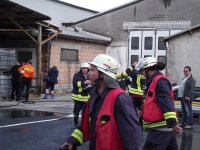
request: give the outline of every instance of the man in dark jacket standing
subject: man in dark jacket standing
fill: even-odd
[[[68,139],[66,143],[64,143],[62,147],[68,147],[68,150],[70,150],[88,140],[90,141],[88,150],[139,150],[141,141],[142,133],[141,128],[139,124],[137,113],[131,98],[125,91],[121,89],[116,79],[115,75],[117,71],[119,66],[115,59],[107,55],[103,54],[98,54],[92,62],[90,62],[91,66],[89,73],[88,73],[90,81],[93,86],[90,99],[83,113],[82,122],[81,126],[74,130],[74,131]]]
[[[80,71],[74,74],[73,79],[73,84],[72,99],[74,102],[74,111],[73,109],[74,117],[74,125],[77,126],[78,124],[78,120],[80,111],[83,110],[89,98],[89,92],[88,90],[84,90],[90,83],[89,79],[88,81],[88,77],[87,73],[89,72],[90,65],[86,62],[83,62],[80,67]]]
[[[44,99],[48,99],[48,95],[50,90],[51,98],[52,99],[54,99],[54,93],[55,95],[54,90],[55,84],[58,83],[57,77],[58,78],[59,71],[58,71],[56,66],[54,66],[48,70],[48,74],[45,80],[46,82],[46,87]]]
[[[178,93],[178,97],[181,101],[182,115],[182,121],[181,126],[188,129],[191,128],[192,128],[193,124],[192,118],[193,119],[192,107],[193,93],[196,82],[192,75],[191,71],[191,67],[189,66],[185,66],[183,72],[185,77],[183,78],[182,79],[179,85]]]
[[[12,89],[11,98],[12,100],[16,99],[17,102],[19,100],[20,88],[21,75],[18,71],[19,67],[20,69],[20,64],[19,62],[15,62],[17,63],[11,68],[12,80]]]

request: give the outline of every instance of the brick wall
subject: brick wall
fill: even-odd
[[[50,60],[50,67],[54,66],[53,65],[57,66],[57,67],[59,71],[58,83],[56,86],[57,89],[60,89],[66,91],[71,91],[72,89],[72,80],[74,73],[78,72],[80,69],[80,63],[85,62],[89,62],[93,60],[96,55],[103,53],[105,54],[106,52],[106,45],[97,43],[81,41],[77,40],[61,39],[57,39],[53,41],[51,45]],[[60,60],[61,50],[61,48],[73,49],[77,49],[79,51],[78,54],[78,62],[74,63],[64,62]]]

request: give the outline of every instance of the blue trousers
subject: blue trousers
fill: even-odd
[[[182,125],[188,125],[192,126],[193,124],[193,116],[192,107],[192,103],[187,101],[188,100],[182,99],[181,100],[182,115]]]
[[[176,133],[173,131],[162,131],[153,129],[149,129],[148,132],[143,149],[144,150],[178,150],[178,147],[176,139]]]

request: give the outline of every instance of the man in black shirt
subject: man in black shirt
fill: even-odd
[[[21,77],[20,72],[19,74],[18,69],[20,68],[20,64],[19,62],[15,62],[17,63],[11,68],[12,80],[12,89],[11,98],[13,101],[16,97],[17,102],[19,99],[20,85]]]

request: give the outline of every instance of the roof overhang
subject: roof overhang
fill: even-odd
[[[0,29],[18,29],[18,26],[14,25],[12,20],[13,20],[19,24],[24,28],[33,27],[35,26],[35,22],[40,21],[48,20],[52,19],[48,16],[42,14],[35,11],[22,6],[16,3],[12,2],[8,0],[1,0],[0,3]]]

